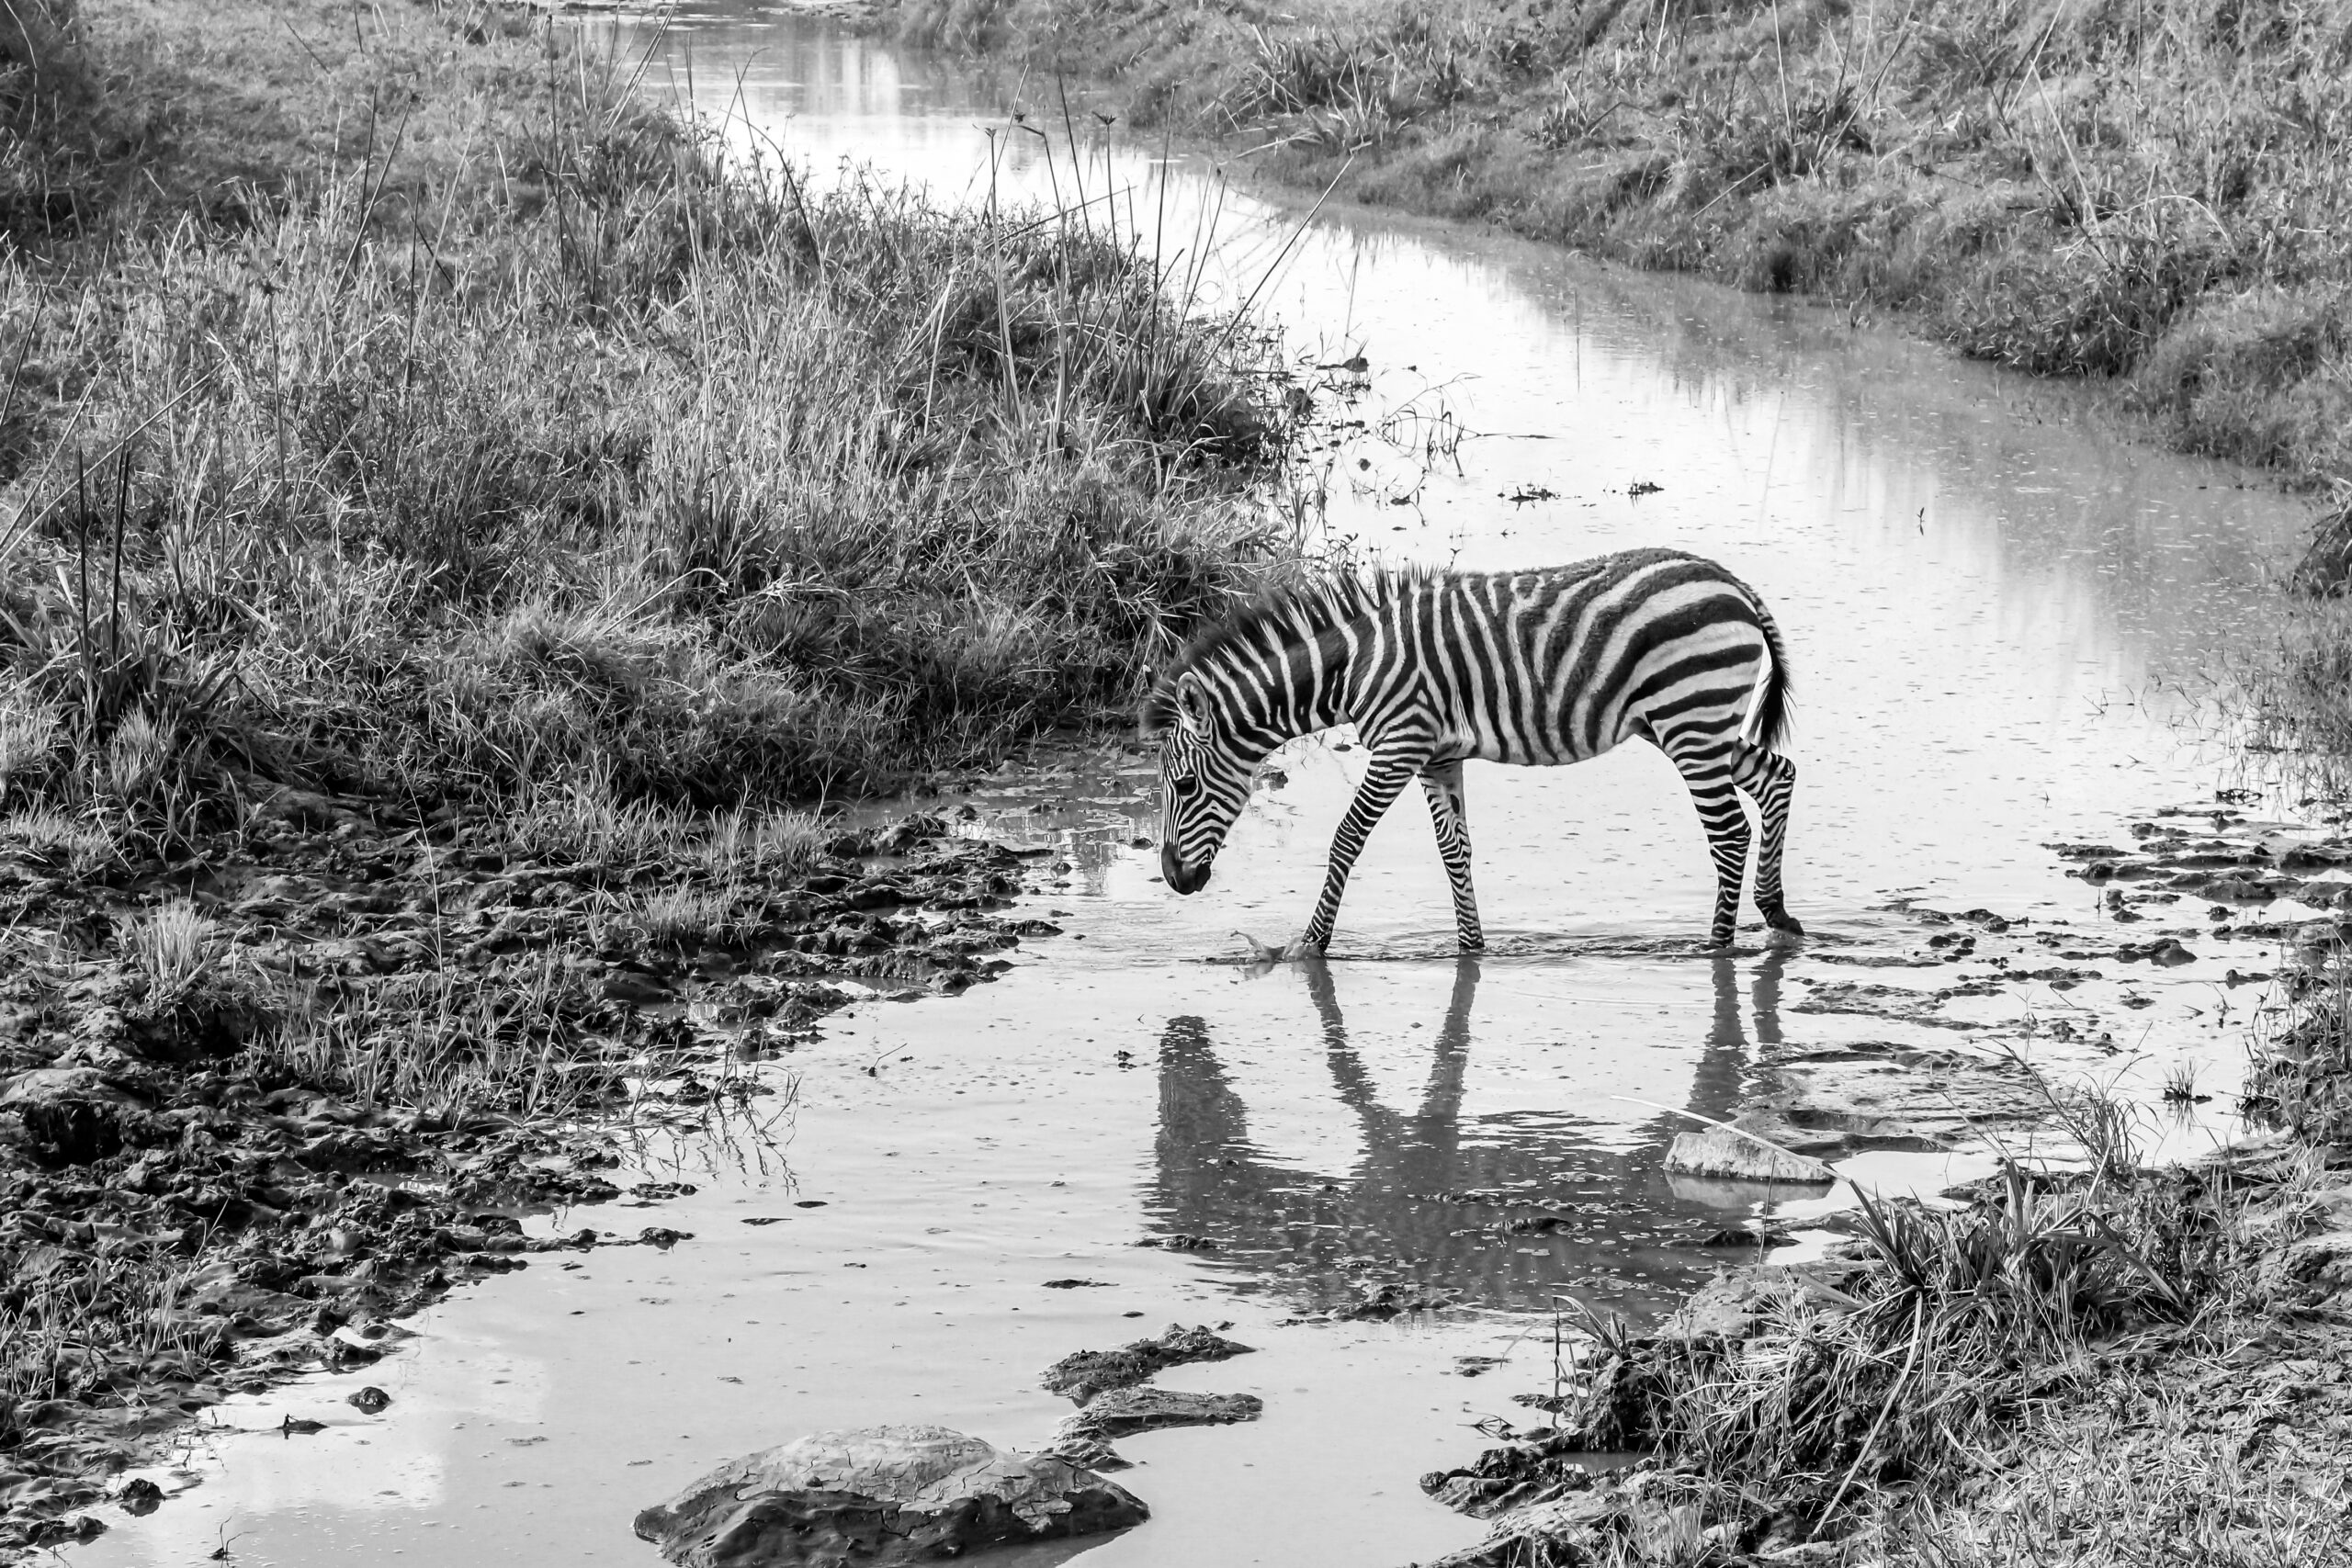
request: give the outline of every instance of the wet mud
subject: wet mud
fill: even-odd
[[[0,855],[0,916],[13,960],[0,987],[0,1297],[19,1352],[0,1398],[0,1553],[91,1539],[101,1526],[83,1510],[108,1497],[136,1515],[162,1498],[153,1479],[115,1480],[180,1448],[187,1426],[235,1393],[254,1394],[304,1372],[366,1368],[413,1336],[397,1324],[464,1282],[614,1247],[667,1247],[694,1238],[646,1213],[693,1186],[612,1179],[655,1130],[675,1135],[734,1116],[756,1122],[781,1086],[741,1070],[745,1062],[792,1052],[832,1010],[862,997],[953,993],[1001,969],[1003,950],[1051,926],[987,915],[1019,889],[1023,858],[995,845],[956,840],[934,816],[833,836],[797,874],[763,878],[764,893],[712,942],[688,946],[650,935],[619,915],[637,888],[682,881],[667,860],[549,861],[517,852],[498,828],[455,819],[401,827],[321,804],[307,810],[335,824],[313,833],[286,820],[167,865],[92,876],[16,854]],[[314,1071],[297,1041],[316,1013],[387,1024],[412,1019],[458,989],[511,998],[492,1025],[527,1043],[565,1082],[545,1108],[484,1092],[400,1104]],[[175,905],[205,921],[200,964],[167,989],[123,936]],[[524,1221],[562,1208],[571,1217],[563,1234],[526,1235]],[[481,1046],[455,1029],[418,1046],[456,1056]],[[349,1402],[372,1416],[391,1402],[371,1386]]]

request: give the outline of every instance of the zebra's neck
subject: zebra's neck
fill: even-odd
[[[1348,699],[1353,640],[1342,627],[1333,627],[1268,649],[1222,660],[1212,683],[1223,688],[1230,735],[1253,761],[1291,739],[1351,722]]]

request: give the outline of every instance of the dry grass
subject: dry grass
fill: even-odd
[[[277,107],[197,71],[178,116],[161,188],[235,196],[164,208],[79,154],[66,99],[46,119],[60,169],[81,174],[71,222],[19,231],[0,269],[0,359],[19,362],[7,396],[30,431],[0,507],[0,790],[169,845],[194,832],[257,776],[427,801],[458,795],[534,805],[574,792],[702,811],[865,792],[1125,703],[1154,641],[1289,548],[1249,496],[1287,442],[1268,344],[1172,304],[1149,260],[1072,214],[953,211],[870,182],[812,196],[784,170],[727,166],[710,143],[639,105],[606,67],[563,54],[557,33],[502,41],[481,10],[309,5],[97,8],[68,31],[92,72],[164,58],[204,14],[182,76],[241,38],[256,51],[253,78],[318,77]],[[403,96],[356,90],[392,69]],[[277,166],[247,167],[284,130]]]
[[[1069,0],[903,0],[895,14],[905,35],[1012,50],[1034,68],[1096,75],[1111,61],[1131,120],[1249,146],[1254,168],[1374,202],[1498,223],[1640,265],[1702,272],[1755,289],[1811,291],[1903,309],[1965,352],[2042,373],[2118,376],[2186,448],[2275,465],[2305,480],[2352,475],[2352,12],[2298,0],[1965,0],[1913,6],[1894,0],[1549,0],[1440,8],[1382,3],[1207,8]]]
[[[1891,1529],[1882,1562],[1893,1568],[2140,1568],[2159,1562],[2203,1568],[2309,1568],[2352,1558],[2352,1497],[2340,1465],[2298,1467],[2249,1461],[2246,1432],[2213,1432],[2197,1401],[2176,1394],[2143,1395],[2119,1382],[2109,1408],[2094,1408],[2036,1429],[2033,1442],[2012,1456],[2016,1468],[1966,1506],[1929,1499]]]

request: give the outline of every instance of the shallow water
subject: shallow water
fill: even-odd
[[[2006,1046],[2143,1097],[2184,1064],[2224,1101],[2260,988],[2227,988],[2222,972],[2276,964],[2260,942],[2214,942],[2193,905],[2117,926],[2043,843],[2120,840],[2133,816],[2212,800],[2236,763],[2189,730],[2199,682],[2266,634],[2270,577],[2296,545],[2303,512],[2237,474],[2122,440],[2084,396],[1998,375],[1819,308],[1618,273],[1488,233],[1329,210],[1292,243],[1299,209],[1224,189],[1205,165],[1098,149],[1083,177],[1183,244],[1209,244],[1207,287],[1236,298],[1289,250],[1261,297],[1307,366],[1368,356],[1361,414],[1422,413],[1331,452],[1330,526],[1393,557],[1499,568],[1667,543],[1717,556],[1760,590],[1790,638],[1799,706],[1790,901],[1814,935],[1799,953],[1696,957],[1712,883],[1695,818],[1664,760],[1633,747],[1572,771],[1471,767],[1469,789],[1491,956],[1460,963],[1429,827],[1409,801],[1377,832],[1355,875],[1329,969],[1230,967],[1236,929],[1275,942],[1298,929],[1360,752],[1312,742],[1280,756],[1204,895],[1178,901],[1156,882],[1147,759],[1109,747],[1007,773],[973,797],[973,828],[1057,849],[1064,873],[1027,903],[1066,931],[1025,943],[1009,975],[958,999],[862,1002],[788,1060],[799,1100],[761,1159],[690,1145],[699,1192],[649,1213],[571,1216],[628,1230],[654,1219],[696,1235],[673,1250],[607,1250],[473,1287],[418,1321],[424,1337],[376,1369],[222,1406],[226,1426],[273,1428],[288,1411],[334,1423],[313,1438],[218,1433],[200,1446],[188,1495],[74,1555],[86,1564],[186,1563],[231,1537],[238,1562],[651,1562],[628,1519],[720,1459],[827,1427],[933,1420],[1011,1444],[1039,1438],[1069,1407],[1034,1386],[1051,1360],[1184,1322],[1229,1320],[1258,1355],[1165,1375],[1170,1385],[1263,1396],[1262,1422],[1127,1440],[1152,1523],[1085,1553],[1088,1563],[1375,1565],[1433,1556],[1483,1532],[1421,1498],[1415,1476],[1476,1452],[1475,1423],[1549,1383],[1555,1303],[1649,1311],[1721,1258],[1693,1245],[1759,1195],[1660,1171],[1682,1109],[1724,1116],[1774,1054],[1887,1040],[1989,1055]],[[657,39],[650,85],[688,82],[741,147],[764,138],[821,176],[854,156],[954,197],[985,191],[992,126],[1009,197],[1079,180],[957,73],[751,5],[687,9]],[[2181,931],[2199,961],[2167,972],[2101,959],[2080,987],[2007,979],[1927,1013],[1822,1010],[1821,987],[1862,979],[1919,990]],[[1916,912],[1978,908],[2027,922],[1959,964],[1862,970],[1956,930]],[[1466,1308],[1381,1323],[1296,1322],[1389,1280],[1461,1292]],[[1873,1154],[1840,1167],[1869,1184],[1929,1191],[1985,1167],[1985,1156]],[[2148,1122],[2150,1143],[2186,1155],[2231,1130],[2221,1116]],[[396,1401],[373,1419],[339,1402],[365,1381]],[[1430,433],[1468,433],[1449,462],[1408,450]],[[1506,1358],[1465,1380],[1460,1356]]]

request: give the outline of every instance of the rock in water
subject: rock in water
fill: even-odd
[[[635,1534],[658,1545],[668,1561],[693,1568],[840,1568],[924,1562],[989,1547],[1122,1530],[1148,1517],[1146,1505],[1123,1488],[1062,1459],[1011,1452],[943,1427],[910,1425],[821,1433],[729,1462],[634,1520]]]
[[[1723,1128],[1711,1127],[1701,1131],[1678,1134],[1666,1157],[1665,1169],[1671,1173],[1786,1184],[1829,1184],[1837,1179],[1829,1167],[1816,1158],[1792,1154]]]

